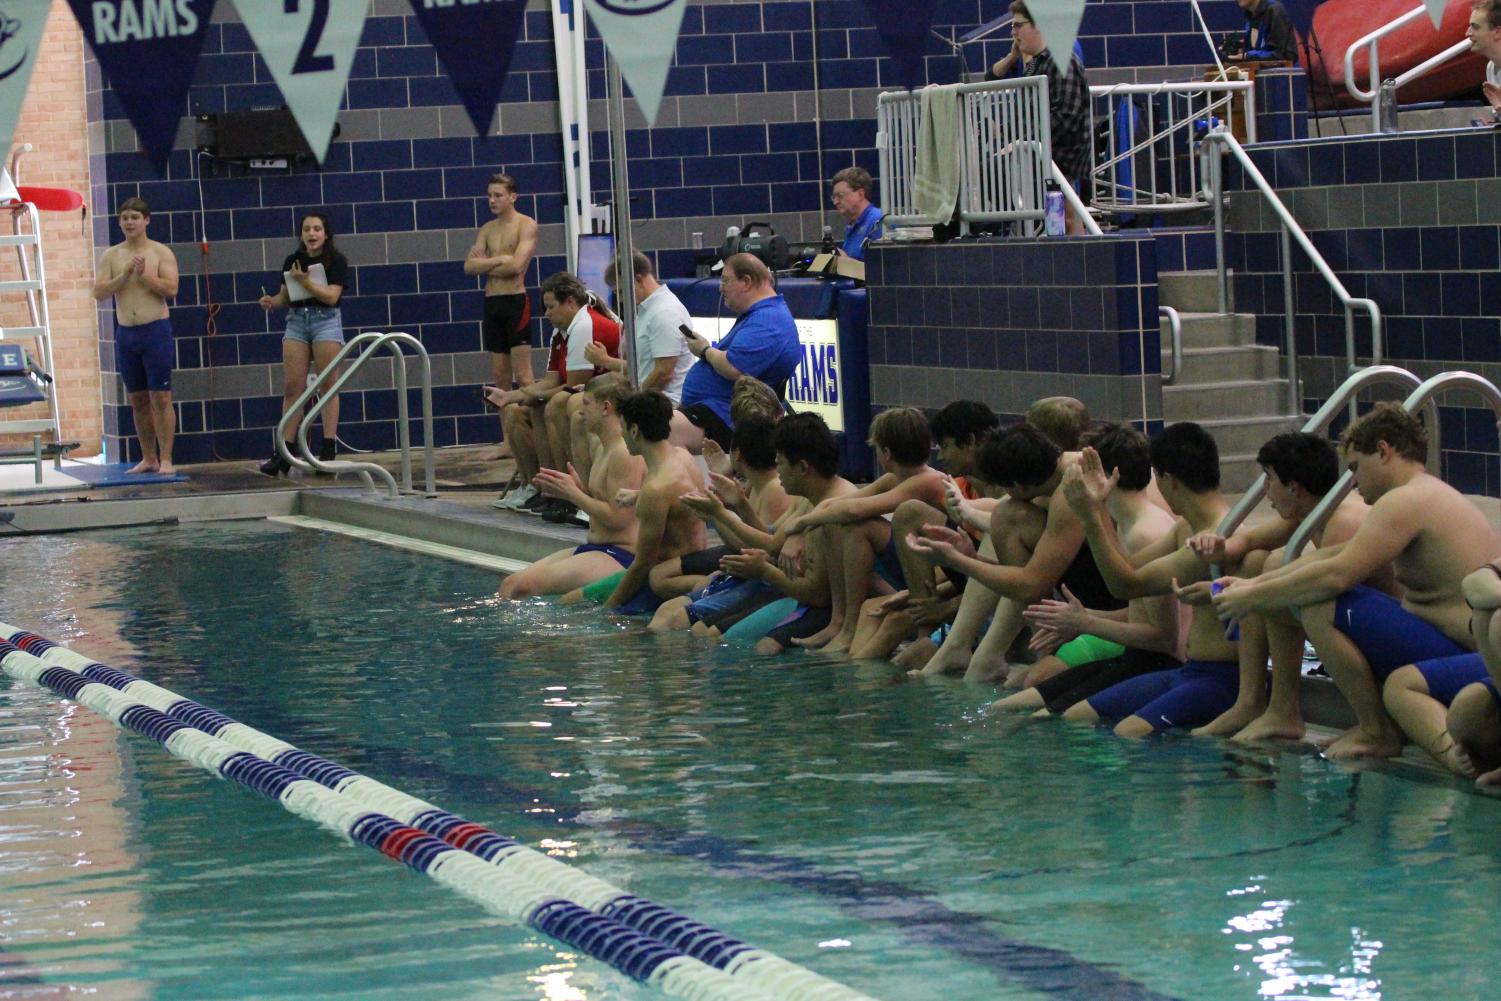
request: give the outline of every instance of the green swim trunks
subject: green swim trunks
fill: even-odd
[[[1054,654],[1070,668],[1093,662],[1113,659],[1122,656],[1126,650],[1125,646],[1092,635],[1084,634],[1077,637],[1062,646]]]
[[[603,604],[613,593],[619,582],[624,578],[626,571],[622,570],[586,586],[582,590],[582,594],[585,599],[596,604]]]

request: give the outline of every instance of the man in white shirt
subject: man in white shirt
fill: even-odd
[[[676,405],[680,403],[684,380],[695,359],[679,329],[681,325],[692,325],[689,312],[671,291],[657,280],[652,263],[645,254],[637,250],[633,255],[634,286],[636,306],[634,355],[638,390],[659,390]],[[599,347],[590,347],[589,359],[593,365],[615,371],[625,371],[624,358],[609,358]],[[616,266],[613,261],[606,269],[604,277],[610,288],[616,288]]]

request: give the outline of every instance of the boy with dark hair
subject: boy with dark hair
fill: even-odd
[[[886,518],[905,501],[917,499],[930,504],[942,504],[945,476],[926,464],[931,450],[931,436],[926,417],[916,408],[894,408],[881,412],[871,423],[870,437],[882,475],[850,496],[825,500],[787,525],[791,535],[826,525],[834,563],[840,570],[831,581],[834,602],[829,626],[798,644],[831,652],[850,651],[863,605],[873,588],[884,595],[905,585],[890,523]]]
[[[1131,677],[1182,665],[1178,601],[1171,595],[1135,598],[1123,610],[1089,610],[1064,586],[1064,600],[1046,599],[1026,609],[1026,619],[1034,626],[1033,649],[1054,650],[1025,673],[1026,690],[995,703],[997,709],[1040,709],[1059,714],[1083,699]],[[1132,555],[1172,533],[1174,522],[1172,516],[1149,500],[1147,489],[1153,480],[1147,437],[1129,426],[1111,424],[1089,438],[1104,467],[1118,473],[1118,481],[1106,504],[1124,546]]]
[[[1090,549],[1112,594],[1124,599],[1173,594],[1176,583],[1207,578],[1210,566],[1185,544],[1192,535],[1218,527],[1228,508],[1219,491],[1218,449],[1211,435],[1195,422],[1179,422],[1165,429],[1151,441],[1151,458],[1160,491],[1178,521],[1173,532],[1132,555],[1125,551],[1106,506],[1120,473],[1107,477],[1095,450],[1085,449],[1081,462],[1065,476],[1062,493],[1084,526]],[[1232,705],[1237,695],[1238,667],[1236,646],[1210,608],[1195,607],[1187,640],[1188,661],[1182,668],[1144,674],[1109,687],[1065,711],[1064,719],[1081,722],[1112,721],[1118,736],[1138,737],[1173,727],[1195,727],[1212,721]]]
[[[1005,491],[1009,500],[994,507],[988,527],[995,557],[976,550],[968,535],[945,526],[925,526],[921,534],[909,537],[908,545],[926,558],[969,578],[952,630],[921,672],[935,674],[965,667],[967,680],[993,680],[1009,670],[1005,652],[1024,626],[1023,611],[1064,584],[1088,607],[1115,610],[1126,604],[1111,597],[1083,544],[1084,530],[1058,490],[1066,472],[1079,463],[1079,453],[1063,451],[1036,427],[1023,422],[985,440],[978,455],[978,473],[985,481]],[[970,653],[991,606],[976,588],[985,588],[999,596],[988,630]]]
[[[1380,687],[1400,668],[1412,664],[1423,674],[1428,667],[1437,679],[1447,659],[1473,651],[1469,611],[1460,585],[1468,573],[1501,556],[1501,538],[1474,505],[1424,468],[1428,435],[1418,418],[1395,403],[1380,403],[1344,431],[1340,444],[1360,495],[1372,509],[1347,543],[1249,580],[1227,577],[1212,602],[1221,614],[1233,618],[1274,609],[1294,610],[1326,669],[1355,711],[1358,725],[1327,748],[1330,757],[1393,756],[1401,752],[1402,735],[1383,705]],[[1362,583],[1390,562],[1405,591],[1400,600]]]

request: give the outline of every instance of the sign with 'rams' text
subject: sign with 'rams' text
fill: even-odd
[[[479,136],[486,136],[507,73],[514,45],[522,23],[527,0],[410,0],[415,12],[443,67],[456,89]]]
[[[789,379],[786,389],[787,402],[799,413],[813,413],[819,415],[833,432],[843,432],[845,428],[843,417],[843,388],[838,345],[838,324],[834,319],[796,319],[803,360]],[[694,331],[715,345],[729,332],[735,321],[733,317],[691,317]]]
[[[174,146],[180,119],[186,112],[186,99],[216,0],[68,0],[83,33],[147,154],[161,173]]]
[[[369,0],[235,0],[240,17],[280,89],[309,146],[320,164],[325,158],[369,5]]]
[[[583,0],[585,8],[620,70],[649,126],[655,123],[688,0]]]

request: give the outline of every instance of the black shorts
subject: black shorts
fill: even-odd
[[[775,628],[766,634],[766,638],[774,640],[784,649],[792,645],[792,640],[810,637],[827,627],[831,623],[832,611],[831,607],[817,608],[809,607],[797,617]]]
[[[1169,655],[1158,652],[1127,648],[1123,655],[1108,660],[1089,662],[1064,671],[1038,685],[1037,690],[1049,712],[1059,716],[1073,705],[1095,695],[1116,684],[1144,674],[1182,667],[1181,662]]]
[[[707,437],[713,439],[728,454],[732,447],[733,429],[708,406],[702,403],[688,405],[678,407],[693,425],[701,429]]]
[[[738,549],[730,546],[717,546],[686,554],[679,558],[681,571],[684,575],[697,576],[707,576],[719,569],[719,561],[724,556],[740,553]]]
[[[512,348],[530,345],[530,299],[526,293],[509,294],[486,296],[484,300],[484,313],[482,326],[484,351],[506,355]]]

